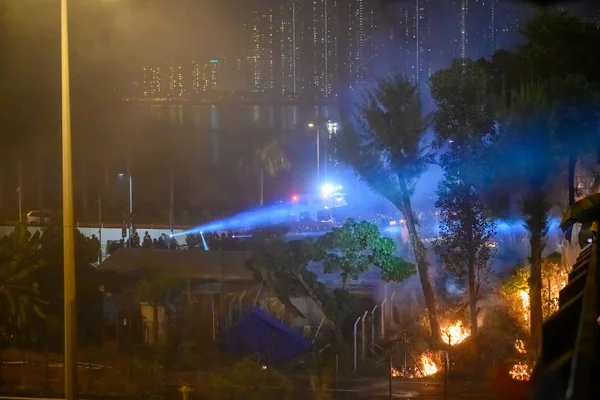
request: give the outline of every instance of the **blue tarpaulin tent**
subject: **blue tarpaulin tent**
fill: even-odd
[[[266,356],[270,363],[279,363],[288,361],[311,350],[311,345],[304,337],[272,316],[264,312],[258,308],[255,308],[240,320],[237,324],[232,327],[226,340],[223,344],[224,351],[235,356],[240,356],[257,353]]]

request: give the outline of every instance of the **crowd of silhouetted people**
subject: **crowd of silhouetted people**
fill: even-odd
[[[179,250],[190,250],[194,249],[203,250],[219,250],[228,251],[251,250],[253,246],[254,240],[259,240],[262,238],[269,238],[280,237],[290,232],[289,229],[279,226],[243,231],[213,232],[191,233],[185,234],[185,244],[180,244],[177,240],[178,236],[171,236],[164,233],[157,238],[152,238],[147,230],[141,238],[137,231],[132,234],[131,239],[124,238],[119,241],[109,241],[107,245],[107,254],[113,254],[118,248],[137,248]]]
[[[242,233],[235,231],[231,231],[226,233],[208,232],[201,234],[186,234],[185,239],[185,244],[180,244],[177,240],[176,236],[172,237],[163,233],[157,238],[152,238],[147,230],[142,237],[136,232],[133,233],[130,240],[124,238],[119,241],[110,241],[107,245],[107,254],[113,254],[118,248],[140,248],[153,249],[176,250],[189,250],[193,249],[206,250],[244,250],[248,248],[247,239],[253,237],[248,233]]]

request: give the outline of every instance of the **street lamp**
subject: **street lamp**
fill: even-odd
[[[328,171],[327,173],[329,160],[328,146],[329,142],[333,136],[337,134],[338,126],[337,122],[335,122],[331,120],[329,120],[326,125],[329,134],[327,139],[325,143],[325,164],[324,162],[325,178],[327,181],[328,177]]]
[[[63,221],[63,249],[64,291],[64,364],[65,400],[76,400],[77,376],[77,367],[76,348],[77,344],[76,323],[76,289],[74,235],[73,195],[72,166],[71,126],[70,103],[69,56],[68,29],[68,19],[67,0],[61,0],[60,4],[61,46],[61,81],[62,139]]]
[[[133,205],[133,199],[132,194],[133,196],[132,185],[132,175],[129,171],[129,173],[119,173],[118,175],[121,177],[128,176],[129,178],[129,220],[128,239],[129,247],[131,247],[132,243],[131,244],[132,236],[133,231],[132,233]]]
[[[307,125],[309,129],[313,129],[316,125],[316,158],[317,164],[316,162],[317,170],[317,179],[319,183],[320,181],[320,124],[316,124],[312,122],[311,122],[307,124]]]

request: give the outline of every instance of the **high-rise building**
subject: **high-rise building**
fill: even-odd
[[[338,41],[339,29],[339,19],[338,0],[286,0],[282,5],[278,17],[276,33],[277,41],[277,58],[276,69],[277,79],[276,84],[284,98],[302,98],[325,99],[333,97],[333,86],[338,77],[339,63]]]
[[[305,42],[308,34],[305,15],[306,0],[286,0],[281,6],[277,27],[278,60],[277,67],[277,85],[280,90],[280,95],[284,98],[299,98],[304,91],[305,87],[304,65],[306,50]]]
[[[202,64],[194,60],[191,65],[191,80],[190,84],[191,88],[191,94],[197,95],[204,90],[204,69]]]
[[[140,94],[144,97],[150,97],[159,96],[164,94],[163,77],[161,71],[161,66],[149,65],[142,67],[142,82],[140,86]]]
[[[271,93],[274,89],[275,85],[274,56],[274,30],[275,26],[273,10],[269,8],[262,10],[253,10],[246,25],[246,33],[249,41],[247,54],[248,72],[247,78],[248,82],[248,90],[254,93]]]
[[[378,36],[378,11],[377,2],[372,0],[345,0],[340,3],[341,30],[342,46],[340,53],[343,58],[342,67],[344,80],[349,89],[353,90],[366,81],[369,68],[374,61],[377,55],[378,44],[377,40]]]
[[[185,93],[184,86],[184,72],[183,65],[178,63],[165,63],[167,74],[166,81],[168,90],[167,93],[168,96],[179,98],[183,97]]]
[[[413,0],[400,3],[391,9],[392,14],[391,19],[393,23],[391,27],[392,31],[392,43],[397,47],[400,67],[410,80],[416,83],[426,83],[432,71],[432,59],[435,55],[434,44],[434,36],[437,32],[433,17],[433,11],[429,4],[432,0]]]
[[[310,31],[311,35],[311,70],[312,72],[310,81],[311,83],[309,91],[311,97],[319,99],[327,99],[332,97],[334,84],[338,77],[339,61],[338,36],[339,28],[339,13],[337,0],[313,0]]]
[[[204,65],[203,84],[203,91],[207,92],[210,91],[215,91],[219,90],[219,69],[220,65],[219,60],[213,59]]]

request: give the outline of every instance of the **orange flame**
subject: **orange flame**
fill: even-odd
[[[525,354],[526,352],[526,350],[524,342],[521,340],[519,339],[515,341],[514,346],[518,353],[519,352],[521,354]]]
[[[422,371],[422,375],[427,376],[432,375],[438,372],[438,368],[434,361],[432,359],[430,355],[424,353],[420,357],[419,363]]]
[[[513,379],[523,381],[528,381],[530,378],[530,376],[532,368],[525,363],[519,362],[513,366],[509,372],[510,375]]]
[[[522,315],[526,323],[530,322],[529,321],[530,304],[529,299],[529,295],[528,291],[522,290],[519,293],[521,300]]]
[[[435,374],[440,370],[433,360],[431,354],[425,353],[419,357],[418,363],[418,367],[413,370],[400,370],[393,367],[392,366],[390,370],[392,377],[402,377],[411,379],[416,378],[421,378]]]
[[[463,326],[463,324],[460,320],[452,324],[448,323],[443,323],[441,329],[444,336],[444,340],[448,340],[451,346],[453,346],[461,343],[469,337],[471,333],[470,330]]]

